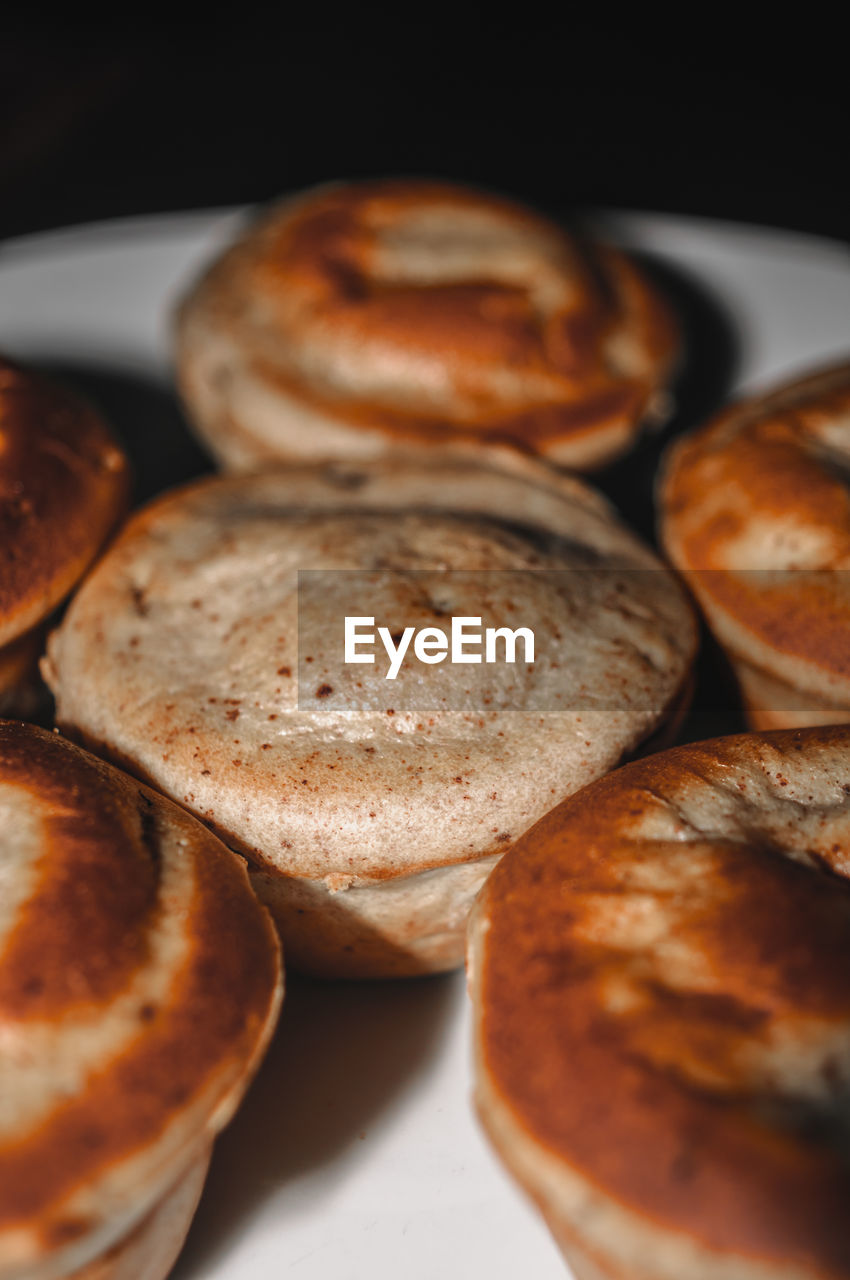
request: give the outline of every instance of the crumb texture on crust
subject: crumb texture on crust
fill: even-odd
[[[417,930],[433,936],[433,956],[444,954],[437,904],[446,900],[445,882],[421,873],[502,854],[515,838],[565,795],[614,766],[666,718],[689,674],[696,632],[689,604],[673,578],[585,485],[521,458],[512,473],[459,462],[292,468],[264,475],[217,477],[165,497],[137,515],[82,589],[49,647],[46,676],[57,698],[59,722],[196,813],[265,873],[319,883],[298,906],[311,915],[328,894],[348,905],[367,928],[385,929],[390,901],[401,915],[395,941],[408,948]],[[377,582],[387,624],[446,625],[447,615],[492,615],[515,626],[525,613],[540,622],[535,663],[494,666],[490,698],[465,701],[469,666],[408,664],[393,683],[377,678],[366,701],[357,703],[362,667],[341,664],[343,616],[337,594],[343,575],[357,569]],[[420,916],[405,907],[404,894],[380,893],[383,882],[408,876],[435,907]],[[328,571],[299,611],[299,576],[310,570]],[[453,927],[452,964],[462,957],[462,929]],[[475,892],[469,877],[460,877],[466,897]]]
[[[808,700],[813,724],[832,708],[832,720],[850,718],[850,488],[850,362],[823,369],[731,406],[713,421],[670,447],[659,489],[662,540],[671,560],[685,574],[714,631],[736,662],[751,715],[768,725],[803,723]]]
[[[850,1053],[850,727],[831,727],[739,736],[683,747],[623,767],[567,801],[532,829],[497,867],[484,889],[471,929],[471,987],[476,1007],[479,1109],[504,1159],[540,1205],[568,1257],[586,1260],[588,1273],[654,1280],[781,1278],[833,1280],[850,1276],[850,1230],[848,1226]]]
[[[0,357],[0,647],[6,646],[39,623],[61,602],[92,562],[123,513],[127,503],[129,483],[127,461],[98,415],[87,405],[48,380]]]
[[[57,736],[19,723],[0,721],[0,1128],[0,1275],[5,1280],[49,1280],[80,1270],[128,1234],[190,1168],[205,1158],[213,1138],[233,1112],[272,1030],[280,998],[280,959],[272,925],[250,890],[244,865],[211,834],[176,806]]]
[[[226,464],[242,468],[266,457],[374,456],[402,445],[475,446],[509,440],[566,465],[591,467],[626,447],[643,421],[656,415],[676,351],[675,329],[667,308],[627,256],[574,234],[512,201],[468,188],[433,181],[389,180],[324,185],[267,210],[204,274],[181,305],[177,323],[178,374],[189,409],[215,452]]]

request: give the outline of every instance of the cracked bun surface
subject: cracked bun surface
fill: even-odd
[[[624,766],[565,802],[526,834],[492,874],[471,916],[469,970],[475,1020],[476,1096],[480,1117],[503,1160],[542,1211],[578,1280],[845,1280],[850,1274],[848,1098],[850,1091],[850,726],[744,734],[664,752]]]
[[[126,459],[99,417],[89,406],[48,380],[0,357],[0,715],[22,710],[32,702],[36,652],[42,648],[38,628],[71,591],[101,549],[126,508],[129,485]]]
[[[671,446],[659,490],[662,540],[669,557],[687,579],[714,633],[729,655],[738,677],[750,722],[755,729],[850,721],[850,362],[825,368],[733,405],[706,426]]]
[[[271,922],[251,891],[243,863],[185,811],[57,735],[18,722],[0,721],[0,1275],[5,1280],[162,1280],[176,1256],[199,1196],[213,1140],[242,1097],[276,1022],[281,993],[280,948]]]
[[[312,189],[266,210],[209,268],[182,301],[176,324],[178,378],[191,418],[221,465],[248,470],[274,460],[368,459],[408,450],[455,450],[476,454],[506,442],[576,470],[595,467],[628,448],[644,423],[661,421],[669,410],[668,384],[678,345],[669,310],[632,260],[614,248],[580,237],[509,199],[444,182],[405,179],[331,184]]]
[[[83,588],[50,643],[45,675],[57,698],[59,723],[93,749],[123,763],[199,816],[252,863],[254,884],[280,923],[288,962],[321,975],[381,976],[449,969],[461,963],[467,910],[486,874],[515,839],[554,804],[634,750],[679,708],[694,656],[695,628],[691,609],[675,580],[588,486],[516,455],[512,471],[455,461],[291,468],[274,474],[209,478],[163,497],[136,515]],[[382,668],[342,663],[343,615],[371,614],[389,629],[446,625],[450,616],[476,616],[537,627],[535,661],[476,666],[481,683],[472,685],[469,665],[407,663],[391,683]]]

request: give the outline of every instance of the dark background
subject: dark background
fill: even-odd
[[[254,201],[327,178],[404,172],[444,175],[501,188],[555,211],[578,206],[659,209],[801,229],[845,239],[850,235],[846,85],[842,34],[829,28],[813,9],[799,13],[786,29],[774,14],[755,37],[743,40],[740,12],[732,24],[716,10],[684,9],[651,29],[643,12],[629,21],[612,9],[598,18],[568,13],[554,23],[539,10],[516,5],[509,18],[459,17],[459,11],[394,8],[379,22],[327,13],[270,24],[272,9],[234,6],[219,20],[207,13],[193,27],[134,14],[133,25],[102,27],[75,20],[51,24],[39,10],[0,31],[0,238],[72,222],[139,213]]]

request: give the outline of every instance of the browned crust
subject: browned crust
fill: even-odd
[[[68,1220],[62,1207],[75,1192],[94,1186],[126,1162],[156,1147],[176,1121],[188,1126],[180,1151],[202,1152],[239,1097],[274,1024],[280,989],[279,949],[270,920],[251,893],[244,865],[205,829],[177,807],[57,736],[30,726],[0,721],[0,781],[29,793],[44,830],[36,886],[18,910],[0,954],[0,1027],[13,1028],[16,1040],[26,1036],[28,1023],[54,1022],[108,1008],[149,960],[152,935],[172,909],[161,889],[161,842],[166,831],[192,866],[194,885],[189,907],[179,922],[186,951],[169,983],[167,1001],[138,1009],[138,1030],[87,1079],[85,1090],[57,1101],[43,1122],[0,1145],[0,1227],[37,1231],[47,1252],[85,1234],[94,1224]]]
[[[850,789],[850,727],[830,727],[734,737],[676,749],[629,765],[565,801],[522,838],[493,873],[481,897],[480,1056],[482,1071],[521,1130],[592,1188],[642,1220],[660,1241],[683,1236],[718,1254],[800,1268],[800,1275],[850,1276],[846,1107],[850,1013],[850,903],[847,808],[838,799]],[[652,945],[628,955],[605,941],[603,922],[669,906],[674,920],[668,940],[699,958],[698,977],[679,976],[673,964],[657,964]],[[806,776],[821,805],[806,862],[782,854],[760,825],[759,808],[773,795],[806,806]],[[722,800],[724,790],[747,801],[748,826],[702,832],[682,827],[682,796],[696,813],[710,791]],[[783,1053],[805,1052],[812,1027],[836,1035],[836,1048],[815,1084],[783,1086]],[[750,1068],[753,1051],[767,1056],[766,1079]],[[618,1004],[610,995],[616,984],[629,987],[630,1001]],[[680,859],[692,850],[700,868],[688,875]],[[835,812],[822,802],[826,783],[834,795]],[[668,829],[666,838],[643,838],[642,831]],[[651,875],[657,867],[664,872],[654,889]]]
[[[80,1271],[75,1271],[69,1280],[141,1280],[163,1280],[169,1274],[182,1247],[204,1185],[210,1153],[206,1152],[130,1234]]]
[[[97,554],[127,505],[129,483],[127,461],[101,420],[90,407],[42,377],[0,358],[0,645],[7,644],[44,619],[68,593]]]
[[[508,199],[445,183],[410,180],[386,180],[325,186],[271,212],[215,263],[183,304],[178,321],[178,346],[188,360],[187,325],[194,311],[209,309],[217,325],[237,336],[252,372],[265,383],[351,427],[383,432],[389,440],[414,444],[508,442],[563,462],[574,444],[577,462],[594,454],[587,440],[606,437],[606,455],[622,449],[653,409],[654,394],[668,381],[679,343],[671,313],[631,260],[616,250],[570,236],[564,229]],[[433,207],[484,210],[557,244],[572,296],[569,305],[544,311],[534,302],[531,284],[470,277],[424,285],[382,279],[377,262],[378,241],[410,217]],[[378,342],[386,352],[407,348],[429,362],[456,391],[454,403],[439,414],[422,410],[414,384],[404,406],[384,398],[379,378],[369,391],[322,387],[298,355],[330,334],[364,350]],[[504,367],[548,387],[506,407],[504,399],[477,387],[478,368]],[[622,330],[640,353],[640,371],[626,372],[606,346]],[[236,432],[250,431],[250,423],[234,422]],[[183,387],[191,406],[193,396],[188,378]]]
[[[505,443],[545,456],[549,447],[618,428],[624,421],[637,427],[642,418],[647,399],[646,391],[631,381],[620,385],[601,385],[566,403],[548,403],[514,413],[493,415],[475,420],[453,420],[411,412],[393,411],[381,406],[347,397],[332,396],[307,387],[278,368],[258,361],[253,369],[263,380],[282,387],[290,395],[309,405],[318,407],[351,426],[380,430],[404,443],[438,445],[459,441]],[[444,338],[452,358],[457,360],[461,354],[448,333]]]
[[[798,674],[802,686],[839,709],[850,710],[850,594],[846,572],[850,567],[850,494],[845,422],[850,422],[850,364],[841,362],[734,405],[669,450],[659,488],[662,539],[669,557],[687,578],[713,628],[735,657],[789,682]],[[782,708],[764,707],[764,711],[775,715]]]

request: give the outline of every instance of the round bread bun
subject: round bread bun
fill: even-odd
[[[53,733],[16,722],[0,722],[0,1278],[13,1280],[162,1280],[175,1258],[198,1200],[213,1140],[239,1103],[275,1025],[281,994],[280,949],[271,922],[251,891],[243,863],[185,811]]]
[[[38,628],[71,591],[101,549],[126,507],[129,487],[127,461],[97,414],[87,405],[48,380],[0,357],[0,714],[22,713],[33,705],[42,635]]]
[[[51,637],[45,671],[63,728],[189,807],[253,864],[253,884],[280,924],[288,963],[327,976],[394,976],[449,969],[462,963],[467,911],[486,874],[519,834],[567,794],[614,766],[679,709],[694,655],[695,626],[689,605],[674,578],[586,485],[517,456],[513,471],[453,461],[292,468],[263,475],[212,477],[164,497],[135,516],[75,599],[60,630]],[[477,667],[478,686],[468,665],[409,663],[389,682],[380,650],[374,667],[342,663],[343,616],[371,615],[389,629],[447,625],[450,614],[537,627],[535,661]]]
[[[480,1117],[501,1158],[540,1209],[578,1280],[846,1280],[850,1273],[847,1107],[850,1056],[850,727],[836,726],[741,735],[678,748],[628,764],[565,802],[529,831],[489,878],[470,920],[469,979],[475,1018],[476,1098]]]
[[[190,416],[219,463],[231,469],[250,469],[274,460],[370,459],[405,450],[456,450],[478,454],[506,441],[565,467],[591,469],[629,448],[643,424],[660,422],[671,410],[667,388],[677,348],[675,327],[666,306],[630,259],[613,248],[572,235],[562,227],[508,199],[444,182],[405,179],[331,184],[312,189],[266,210],[194,285],[178,311],[176,331],[178,379]]]
[[[737,674],[750,724],[757,729],[850,721],[850,581],[845,575],[850,565],[850,363],[837,364],[736,404],[668,450],[659,492],[661,538],[671,560],[685,576]]]

